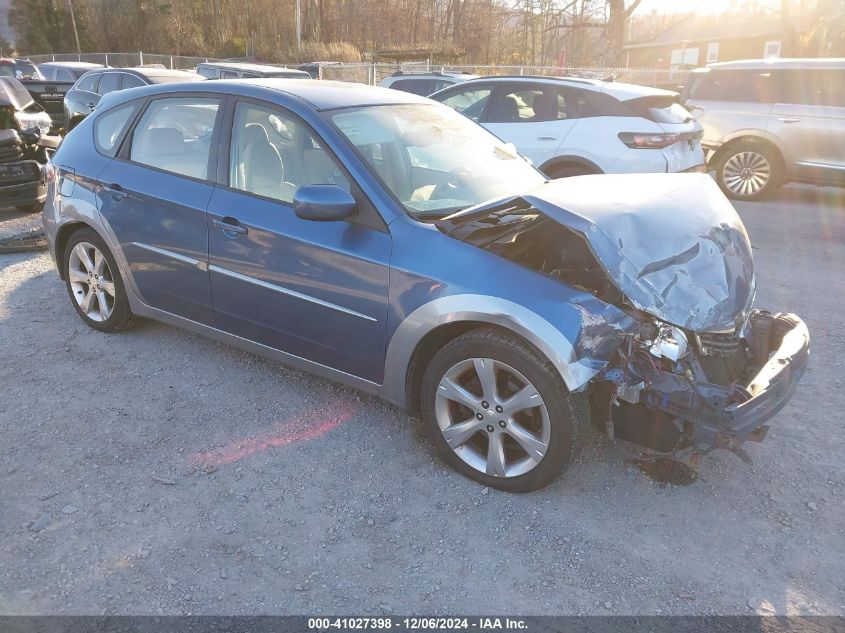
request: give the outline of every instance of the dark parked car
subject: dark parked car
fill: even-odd
[[[40,105],[34,102],[30,94],[17,79],[0,76],[0,207],[15,207],[19,210],[28,212],[39,208],[46,196],[46,185],[42,168],[47,161],[48,151],[57,147],[59,138],[48,137],[52,122],[50,118]]]
[[[64,99],[75,83],[83,74],[92,70],[106,67],[100,64],[81,62],[48,62],[37,65],[43,80],[38,81],[32,80],[23,82],[36,102],[43,106],[51,117],[54,131],[61,132],[67,130],[67,122],[64,104]]]
[[[718,447],[744,454],[743,442],[764,439],[767,421],[789,401],[808,360],[809,335],[800,318],[753,309],[755,281],[750,240],[734,208],[707,174],[638,174],[586,176],[550,181],[496,137],[448,107],[408,93],[330,81],[259,80],[151,87],[107,96],[96,112],[68,135],[56,155],[43,220],[50,247],[74,309],[88,326],[108,333],[124,329],[143,316],[174,324],[352,385],[422,415],[433,442],[449,464],[483,484],[516,492],[545,486],[571,462],[590,420],[640,457],[690,459]]]
[[[144,67],[145,68],[112,68],[91,71],[83,75],[73,86],[64,97],[64,112],[68,130],[72,129],[96,108],[101,97],[112,92],[147,85],[202,80],[206,78],[193,72]]]
[[[43,79],[38,70],[37,66],[29,60],[23,59],[0,58],[0,77],[12,77],[21,80],[29,79],[38,80]]]
[[[47,81],[74,82],[87,72],[97,69],[106,68],[101,64],[85,62],[45,62],[38,65],[38,69],[43,78]]]
[[[275,78],[287,78],[308,79],[312,76],[307,72],[300,70],[282,67],[242,62],[207,62],[198,64],[196,72],[206,78],[213,79],[258,78],[262,77]]]

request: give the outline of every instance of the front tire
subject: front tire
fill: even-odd
[[[444,460],[457,471],[487,486],[510,492],[529,492],[546,486],[570,465],[581,444],[582,431],[589,415],[582,396],[570,394],[556,369],[532,347],[517,337],[501,330],[486,328],[471,331],[453,340],[438,351],[425,371],[421,387],[421,400],[424,423],[431,440]]]
[[[71,235],[64,252],[64,266],[66,287],[74,308],[85,323],[94,329],[106,332],[114,332],[127,329],[133,326],[137,319],[131,312],[123,281],[114,257],[101,237],[91,229],[82,229]]]
[[[716,179],[723,192],[732,199],[750,201],[761,199],[781,185],[782,171],[777,154],[772,148],[762,143],[747,141],[734,144],[729,146],[717,155],[715,163]]]

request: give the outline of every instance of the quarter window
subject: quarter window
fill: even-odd
[[[795,69],[776,71],[775,78],[778,85],[778,102],[782,103],[841,107],[845,105],[845,70],[828,69],[818,70]]]
[[[94,125],[95,142],[98,150],[104,154],[110,156],[114,156],[117,150],[118,143],[129,121],[137,109],[137,103],[131,103],[113,109],[98,115]]]
[[[152,101],[134,131],[130,155],[132,161],[170,172],[199,179],[207,179],[212,135],[220,103],[218,99],[202,98],[169,98]]]
[[[122,88],[125,89],[143,86],[146,85],[142,80],[134,75],[124,74],[123,79]]]
[[[276,110],[240,102],[236,108],[232,135],[230,155],[230,187],[291,204],[296,190],[301,186],[316,184],[335,184],[351,190],[350,184],[339,168],[333,157],[323,148],[322,144],[306,125],[293,117]]]

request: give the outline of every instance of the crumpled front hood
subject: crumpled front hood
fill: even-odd
[[[738,214],[713,180],[707,174],[626,174],[575,177],[553,181],[520,197],[548,217],[582,234],[609,277],[634,307],[669,323],[695,331],[722,331],[734,328],[752,301],[754,290],[753,262],[750,241]]]

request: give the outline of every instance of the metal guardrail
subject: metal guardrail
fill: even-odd
[[[411,72],[441,71],[446,72],[463,72],[484,76],[518,75],[567,76],[596,79],[605,79],[651,86],[674,87],[683,84],[686,72],[652,68],[597,67],[569,67],[518,65],[440,65],[423,62],[396,63],[378,62],[344,63],[328,62],[320,65],[320,75],[322,79],[378,85],[382,80],[398,71]],[[160,64],[168,68],[179,69],[193,69],[200,63],[210,61],[223,61],[218,58],[159,54],[139,52],[135,53],[95,53],[30,55],[29,59],[36,63],[52,61],[82,61],[116,67],[129,67],[147,64]]]

